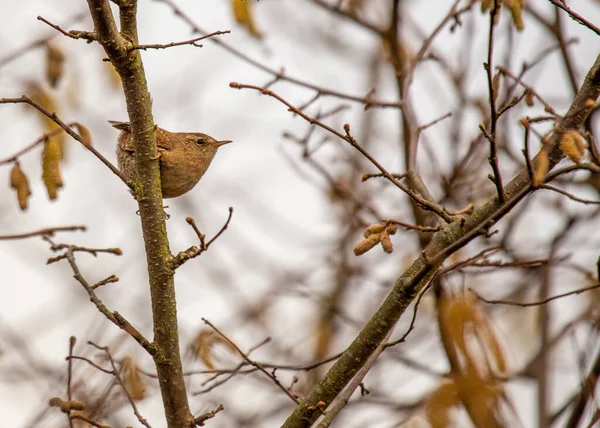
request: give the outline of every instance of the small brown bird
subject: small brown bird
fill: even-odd
[[[163,198],[172,198],[180,196],[189,191],[195,186],[207,170],[219,147],[232,141],[218,141],[204,133],[173,133],[157,127],[156,132],[157,146],[160,159],[161,183]],[[118,137],[117,158],[119,168],[127,180],[131,181],[135,180],[135,168],[133,139],[130,124],[125,122],[109,121],[112,126],[122,131]]]

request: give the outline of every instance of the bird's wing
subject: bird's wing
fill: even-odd
[[[132,142],[131,143],[124,146],[121,146],[121,150],[128,153],[135,154],[135,149]],[[158,155],[160,156],[162,152],[169,151],[171,150],[167,147],[165,147],[160,144],[157,145]]]

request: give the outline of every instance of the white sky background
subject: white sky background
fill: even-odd
[[[175,252],[196,244],[195,236],[184,219],[191,215],[209,237],[220,229],[231,205],[235,210],[230,227],[207,253],[179,269],[176,278],[182,336],[189,339],[206,318],[228,331],[247,348],[261,341],[267,334],[240,326],[237,305],[258,303],[284,273],[314,270],[315,284],[322,280],[321,255],[328,250],[336,224],[320,189],[323,180],[304,167],[311,181],[298,174],[282,152],[287,153],[302,168],[299,146],[281,137],[283,130],[302,136],[308,125],[275,100],[248,90],[230,89],[230,81],[263,85],[272,77],[237,59],[207,40],[202,49],[186,46],[142,53],[157,125],[172,131],[198,131],[235,142],[221,149],[203,181],[186,196],[166,202],[171,219],[167,220],[171,249]],[[101,298],[151,338],[151,330],[145,261],[136,205],[124,185],[86,150],[69,140],[68,159],[63,169],[64,186],[56,202],[49,202],[40,179],[39,149],[20,161],[34,189],[28,212],[21,213],[8,183],[9,166],[4,166],[6,185],[0,185],[0,234],[24,232],[50,226],[86,224],[87,233],[58,233],[55,241],[92,247],[121,247],[123,257],[78,255],[79,266],[91,283],[115,273],[122,280],[99,292]],[[366,31],[321,10],[305,0],[262,0],[255,8],[256,20],[266,38],[259,43],[233,22],[228,0],[176,1],[206,31],[233,30],[221,38],[253,58],[310,82],[356,95],[364,95],[370,88],[366,72],[372,52],[379,42]],[[84,352],[86,339],[93,338],[103,344],[111,344],[118,332],[89,301],[65,262],[46,266],[44,261],[53,255],[41,238],[18,241],[0,241],[2,280],[0,292],[0,333],[12,332],[27,342],[32,353],[45,359],[49,367],[66,372],[65,356],[71,334],[79,338],[78,350]],[[93,135],[95,147],[113,161],[117,133],[106,120],[127,120],[122,92],[113,89],[103,68],[101,47],[59,36],[55,40],[67,54],[67,73],[57,90],[62,120],[86,123]],[[35,19],[39,15],[58,24],[87,7],[83,1],[2,1],[0,19],[0,57],[54,30]],[[21,427],[47,404],[46,383],[0,382],[0,427]],[[140,0],[138,19],[141,43],[167,43],[192,38],[189,27],[161,2]],[[16,105],[0,105],[0,157],[5,158],[43,134],[39,119],[32,109]],[[271,315],[286,321],[272,324],[268,333],[281,346],[292,348],[297,356],[309,358],[296,331],[311,320],[313,312],[303,310],[303,300],[283,298]],[[38,48],[0,69],[0,97],[22,96],[25,81],[43,81],[43,52]],[[412,88],[420,123],[427,123],[451,110],[452,95],[440,92],[445,83],[425,74]],[[377,131],[372,151],[390,171],[402,171],[403,159],[380,148],[387,140],[399,141],[396,110],[377,111]],[[444,31],[433,46],[456,63],[468,55],[475,65],[485,61],[487,32],[485,20],[480,20],[476,48],[470,53],[456,51],[463,41],[463,33]],[[568,105],[565,77],[561,66],[544,68],[546,75],[534,74],[536,86],[561,114]],[[570,34],[582,40],[572,48],[580,79],[598,54],[599,38],[565,18]],[[427,0],[407,2],[407,8],[423,32],[429,33],[447,11],[450,1]],[[535,39],[535,29],[527,28],[512,62],[517,64],[555,42]],[[360,135],[362,106],[353,103],[351,112],[327,121],[338,129],[348,121],[355,135]],[[313,93],[283,82],[271,88],[298,106],[311,97]],[[595,24],[600,23],[600,7],[596,2],[572,0],[569,5]],[[270,387],[240,378],[233,381],[249,402]],[[523,223],[523,233],[539,237],[556,224],[552,217],[541,223],[537,218]],[[377,98],[394,101],[396,92],[387,67],[377,89]],[[361,319],[373,312],[388,288],[356,304]],[[150,398],[139,409],[157,427],[163,410]],[[473,67],[473,91],[485,86],[483,67]],[[197,414],[214,407],[215,402],[195,398],[192,405]],[[393,217],[409,219],[410,208],[393,201]],[[374,272],[371,281],[389,284],[394,276],[385,272]],[[520,392],[518,404],[534,409],[533,395]],[[598,236],[591,236],[588,259],[597,257]],[[446,133],[443,124],[427,132],[431,141]],[[10,350],[1,345],[0,367],[11,359]],[[92,30],[89,17],[70,28]],[[324,109],[339,103],[328,98],[319,103]],[[321,156],[332,159],[336,152],[325,147]],[[476,136],[478,121],[464,133]],[[123,408],[124,420],[130,421],[130,408]],[[413,237],[405,246],[416,249]],[[151,362],[146,358],[142,366],[151,369]],[[498,36],[499,51],[506,40]],[[546,61],[559,63],[557,54]],[[79,106],[68,99],[74,93]],[[543,0],[531,2],[542,9]],[[535,415],[520,411],[524,419]],[[331,56],[331,43],[338,47]],[[434,342],[437,332],[429,330]]]

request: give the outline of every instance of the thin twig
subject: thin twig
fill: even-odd
[[[71,336],[69,342],[69,357],[67,360],[68,365],[67,370],[67,400],[70,401],[72,400],[72,362],[71,358],[73,354],[73,350],[76,343],[76,338],[73,336]],[[68,414],[68,419],[70,428],[73,428],[73,423],[71,417],[70,419],[71,410],[69,410]]]
[[[493,181],[496,187],[498,198],[500,203],[504,203],[504,192],[501,174],[499,169],[496,139],[496,132],[498,116],[496,105],[499,89],[499,85],[494,83],[494,78],[499,79],[499,75],[494,77],[493,72],[493,67],[494,31],[496,18],[500,11],[500,0],[493,0],[493,5],[490,14],[489,27],[488,44],[487,63],[483,65],[486,71],[489,95],[490,111],[490,129],[489,133],[484,133],[490,144],[490,153],[488,159],[493,171]]]
[[[560,299],[568,296],[575,295],[592,290],[600,288],[600,283],[591,286],[582,288],[569,292],[547,298],[539,301],[526,303],[504,300],[489,300],[484,298],[470,288],[469,291],[475,295],[478,299],[486,303],[491,304],[499,304],[513,306],[526,307],[530,307],[543,305],[548,303],[554,300]]]
[[[84,416],[84,415],[77,413],[72,413],[70,416],[71,419],[75,419],[83,421],[89,424],[94,427],[99,428],[107,428],[107,426],[103,424],[101,424],[91,419]]]
[[[95,347],[100,350],[104,351],[111,365],[112,369],[112,374],[122,388],[123,391],[132,408],[134,413],[138,420],[141,424],[148,428],[152,428],[146,419],[142,417],[138,410],[134,400],[131,396],[120,375],[113,358],[108,347],[102,347],[88,340],[88,344],[89,344]]]
[[[418,230],[416,231],[425,232],[437,232],[443,229],[439,226],[434,227],[426,226],[422,226],[410,224],[393,219],[382,219],[382,223],[383,222],[390,224],[395,224],[407,229]]]
[[[403,101],[395,102],[389,102],[378,100],[372,98],[372,91],[368,92],[367,96],[357,96],[321,87],[306,81],[285,74],[283,69],[278,70],[267,66],[258,61],[253,59],[242,51],[228,44],[219,38],[211,38],[210,40],[241,60],[261,70],[274,76],[274,81],[283,80],[302,87],[316,91],[319,96],[331,96],[360,103],[364,105],[365,110],[373,107],[380,108],[398,108],[402,106]],[[209,34],[204,30],[193,21],[191,17],[184,12],[173,0],[160,0],[171,8],[175,15],[179,17],[187,23],[195,32],[203,34]]]
[[[543,98],[541,96],[533,87],[527,84],[519,77],[513,74],[506,68],[502,66],[498,66],[497,69],[504,75],[509,77],[520,84],[526,89],[531,92],[532,95],[542,103],[546,112],[558,118],[561,117],[556,112],[552,106]]]
[[[398,339],[390,342],[382,342],[383,349],[387,349],[388,347],[392,347],[404,342],[408,336],[414,328],[416,321],[419,306],[422,298],[431,287],[433,283],[433,279],[420,293],[415,303],[413,311],[413,315],[408,328],[404,334]]]
[[[277,378],[274,373],[270,373],[263,367],[258,363],[252,360],[231,340],[206,319],[202,317],[202,321],[208,325],[226,341],[246,362],[256,368],[263,373],[273,381],[277,387],[279,387],[289,397],[298,405],[299,401],[288,389],[283,386]]]
[[[137,49],[141,50],[154,49],[163,49],[180,46],[187,45],[191,45],[197,47],[203,47],[203,45],[195,43],[197,42],[214,36],[227,34],[232,32],[229,30],[225,30],[223,31],[216,31],[212,33],[195,38],[189,40],[178,42],[173,42],[166,44],[153,44],[139,45],[133,46],[129,49],[133,50]]]
[[[350,133],[350,127],[347,123],[344,126],[345,135],[322,122],[308,115],[271,90],[258,86],[231,82],[230,87],[238,89],[250,89],[258,91],[265,95],[272,97],[288,107],[290,111],[298,115],[311,124],[316,125],[320,127],[351,144],[356,149],[381,171],[385,177],[397,187],[403,191],[419,204],[423,209],[434,212],[449,223],[454,219],[449,215],[444,208],[433,202],[425,199],[401,183],[389,172],[369,153],[362,147]]]
[[[218,407],[211,411],[194,418],[194,423],[198,426],[204,426],[204,422],[209,419],[213,418],[217,415],[216,414],[224,410],[224,406],[221,403]]]
[[[97,364],[91,360],[87,358],[79,356],[72,356],[67,359],[72,360],[80,360],[85,362],[96,369],[107,374],[112,374],[112,370],[105,369]]]
[[[377,360],[380,355],[386,348],[385,340],[384,338],[384,343],[379,344],[364,364],[332,404],[329,409],[325,412],[321,421],[316,428],[329,428],[333,421],[346,406],[357,388],[361,385],[361,392],[364,387],[362,383],[365,377]],[[390,332],[387,337],[392,333]]]
[[[45,23],[59,32],[65,36],[74,39],[84,39],[89,43],[96,40],[96,36],[93,32],[79,31],[73,31],[75,30],[67,31],[63,30],[59,25],[54,24],[42,17],[38,15],[37,19]]]
[[[119,248],[90,248],[64,244],[56,244],[50,240],[48,236],[44,234],[43,239],[51,244],[50,250],[55,251],[65,250],[73,252],[85,252],[90,254],[97,258],[97,253],[104,253],[111,254],[119,256],[122,255],[122,250]],[[47,264],[51,264],[67,258],[66,253],[60,255],[56,257],[52,257],[47,260]],[[117,282],[115,281],[107,281],[110,282]]]
[[[534,179],[534,172],[529,152],[529,137],[530,133],[529,120],[525,119],[521,121],[525,129],[524,144],[523,154],[525,158],[526,165],[529,176],[530,183],[533,183]]]
[[[541,184],[537,186],[539,188],[551,190],[555,192],[559,193],[565,196],[574,201],[582,203],[587,205],[589,204],[598,205],[600,204],[600,200],[592,200],[580,198],[576,196],[571,193],[554,186],[547,184]]]
[[[81,273],[76,262],[73,250],[73,248],[70,248],[66,251],[65,256],[74,274],[74,278],[81,284],[88,294],[91,301],[105,317],[126,332],[144,348],[150,355],[154,356],[156,352],[155,346],[150,342],[127,320],[117,312],[113,312],[108,309],[102,301],[95,293],[94,288],[85,279]]]
[[[17,161],[19,157],[30,151],[39,145],[49,140],[53,137],[65,131],[61,128],[58,128],[46,133],[27,146],[17,152],[13,155],[7,158],[0,160],[0,165],[1,165]],[[74,126],[75,122],[67,125],[70,126]]]
[[[417,130],[418,134],[419,134],[428,128],[433,126],[442,121],[452,116],[452,112],[448,112],[440,117],[433,120],[423,125],[419,126]]]
[[[598,35],[600,35],[600,29],[575,12],[566,5],[556,0],[547,0],[551,3],[557,7],[568,13],[571,18],[580,24],[586,27],[594,32]]]
[[[383,178],[387,178],[385,174],[380,172],[381,173],[366,173],[362,175],[361,179],[362,183],[372,178],[382,177]],[[395,179],[400,180],[406,177],[407,173],[406,172],[404,173],[391,173],[391,174]]]
[[[57,35],[53,33],[49,35],[36,40],[31,42],[24,46],[17,48],[17,49],[1,58],[0,59],[0,67],[1,67],[15,60],[24,54],[31,50],[41,46],[47,43]],[[78,22],[82,20],[87,16],[87,12],[83,12],[74,15],[67,19],[64,25],[70,25],[74,23]]]
[[[197,227],[193,218],[189,217],[186,218],[187,223],[191,226],[198,237],[200,242],[200,247],[192,246],[185,250],[180,252],[170,260],[172,269],[176,269],[189,260],[198,256],[207,250],[215,240],[221,236],[223,232],[227,229],[232,218],[233,212],[233,207],[229,207],[229,214],[225,223],[214,237],[207,242],[205,242],[205,236]]]
[[[92,146],[84,143],[83,138],[77,133],[72,130],[71,127],[58,118],[57,114],[54,112],[51,113],[44,108],[39,104],[32,100],[24,95],[19,98],[0,98],[0,104],[5,104],[12,103],[16,104],[21,103],[25,103],[30,105],[52,120],[64,130],[68,134],[73,138],[82,144],[85,148],[91,152],[106,166],[126,184],[131,188],[130,184],[116,167],[111,163],[99,152]]]
[[[0,240],[7,240],[22,239],[39,236],[53,236],[55,232],[61,232],[68,231],[66,232],[79,231],[86,231],[86,226],[79,225],[77,226],[62,226],[56,227],[46,228],[36,231],[18,234],[0,235]]]

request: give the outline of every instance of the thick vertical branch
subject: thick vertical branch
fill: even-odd
[[[174,272],[170,266],[171,253],[166,231],[165,218],[162,202],[158,156],[150,98],[140,53],[131,47],[138,44],[136,17],[137,1],[119,2],[122,34],[118,31],[107,0],[87,0],[94,23],[96,38],[103,47],[122,80],[134,140],[137,180],[134,186],[138,202],[147,259],[152,305],[154,332],[154,343],[158,351],[154,356],[168,427],[195,427],[189,408],[183,375],[179,345],[174,280]]]

